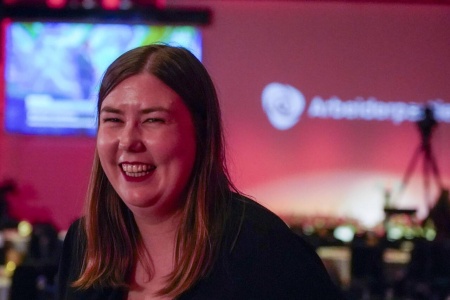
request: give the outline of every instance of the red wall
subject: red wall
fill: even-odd
[[[271,126],[261,106],[261,94],[264,87],[273,81],[292,85],[303,93],[308,105],[316,95],[326,99],[335,96],[343,100],[373,97],[384,102],[402,101],[423,103],[433,99],[441,99],[445,103],[450,103],[450,43],[450,6],[394,4],[371,4],[328,2],[323,3],[262,1],[251,2],[189,1],[212,7],[214,15],[212,24],[204,29],[204,61],[216,83],[223,108],[229,149],[229,162],[235,182],[243,191],[255,196],[257,200],[282,215],[331,214],[357,218],[369,225],[373,225],[382,219],[383,195],[385,187],[398,188],[408,163],[420,140],[414,122],[405,122],[398,124],[388,121],[346,120],[311,118],[304,112],[299,122],[292,129],[280,131]],[[91,138],[18,136],[0,133],[0,178],[14,178],[19,184],[18,193],[9,198],[14,216],[31,220],[52,220],[61,228],[65,228],[81,213],[95,141]],[[450,169],[450,123],[441,123],[434,134],[433,145],[444,181],[449,185]],[[422,216],[427,211],[421,180],[415,175],[403,196],[396,201],[397,206],[418,208]],[[418,164],[414,174],[420,174],[422,168]]]

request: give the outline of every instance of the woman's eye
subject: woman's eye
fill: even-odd
[[[145,122],[150,123],[164,123],[164,119],[158,118],[149,118],[148,120],[147,118]]]
[[[122,121],[118,118],[105,118],[104,117],[103,122],[107,123],[105,122],[109,122],[116,123],[120,122]]]

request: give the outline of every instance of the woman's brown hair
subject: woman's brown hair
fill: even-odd
[[[200,61],[186,49],[159,44],[144,46],[128,51],[113,62],[107,70],[101,82],[98,100],[98,112],[105,97],[122,81],[134,75],[146,72],[155,76],[176,92],[181,97],[191,113],[195,127],[197,148],[196,158],[189,184],[186,188],[187,199],[184,205],[175,248],[175,266],[160,294],[175,297],[186,291],[210,271],[217,257],[222,240],[232,192],[236,190],[230,182],[226,167],[221,113],[214,85],[207,71]],[[145,261],[146,256],[141,237],[131,213],[114,190],[106,176],[99,161],[98,153],[95,153],[92,173],[88,191],[83,230],[87,240],[82,271],[79,278],[73,285],[82,289],[93,287],[104,287],[127,288],[127,275],[131,272],[134,262],[139,259]]]

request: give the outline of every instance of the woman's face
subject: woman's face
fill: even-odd
[[[183,193],[190,177],[195,158],[196,150],[195,130],[190,112],[178,94],[153,75],[145,73],[132,76],[119,84],[104,100],[100,108],[97,148],[101,164],[114,189],[133,213],[140,213],[151,214],[157,217],[164,217],[173,213],[183,204]]]

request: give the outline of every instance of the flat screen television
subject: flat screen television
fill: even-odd
[[[4,119],[6,132],[17,134],[42,135],[96,135],[96,98],[100,80],[108,65],[121,54],[128,50],[142,45],[159,42],[186,47],[201,60],[202,50],[201,30],[197,27],[189,25],[163,25],[133,24],[39,21],[23,21],[4,19],[2,25],[4,36],[3,54],[4,64]]]

